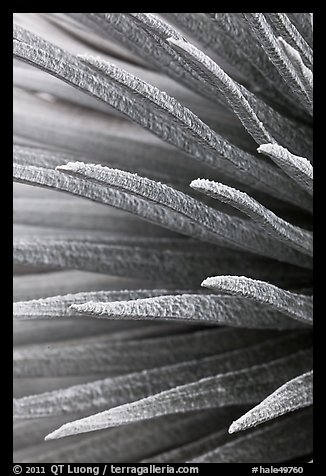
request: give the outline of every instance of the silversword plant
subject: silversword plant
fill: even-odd
[[[312,461],[312,266],[313,240],[311,220],[313,187],[312,149],[313,79],[312,13],[26,13],[14,15],[14,308],[14,462],[160,462],[270,463]]]

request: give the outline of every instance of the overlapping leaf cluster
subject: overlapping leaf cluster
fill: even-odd
[[[312,15],[308,13],[92,13],[40,14],[24,13],[14,17],[14,290],[15,462],[290,462],[297,459],[311,460],[312,448],[312,269],[313,239],[311,221],[313,186],[312,147],[313,82]]]

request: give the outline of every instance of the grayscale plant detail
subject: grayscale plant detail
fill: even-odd
[[[313,301],[312,274],[313,244],[312,222],[313,194],[312,139],[313,99],[313,14],[302,13],[15,13],[13,32],[14,140],[13,148],[14,268],[14,462],[42,463],[158,462],[163,463],[277,463],[312,462],[312,431],[313,377],[312,348]]]

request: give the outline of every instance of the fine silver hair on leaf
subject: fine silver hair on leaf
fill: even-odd
[[[313,293],[312,275],[313,257],[313,13],[14,13],[13,42],[14,135],[13,140],[14,279],[13,334],[14,405],[14,463],[281,463],[285,466],[312,462],[313,361],[312,356]]]

